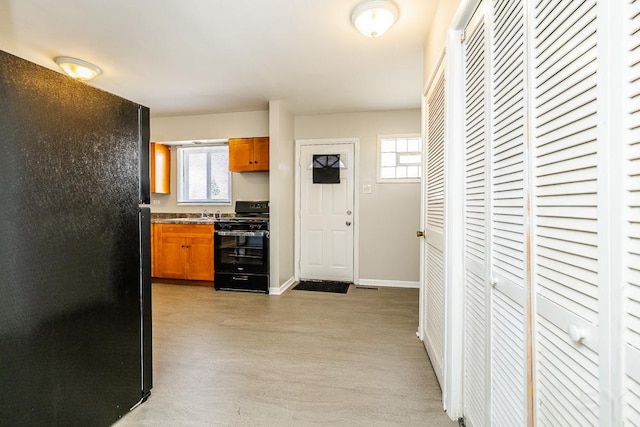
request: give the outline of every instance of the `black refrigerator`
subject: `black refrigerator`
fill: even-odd
[[[76,81],[61,74],[0,51],[0,425],[110,425],[149,396],[151,387],[150,211],[140,205],[149,204],[149,110],[145,107]]]

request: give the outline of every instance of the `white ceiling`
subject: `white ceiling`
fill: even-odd
[[[400,17],[395,26],[379,39],[363,37],[351,24],[350,13],[360,0],[0,0],[0,49],[52,69],[59,71],[52,58],[56,56],[73,56],[94,63],[103,69],[103,74],[89,84],[150,107],[154,116],[258,110],[267,109],[269,100],[284,100],[294,114],[306,114],[419,108],[422,88],[423,46],[437,0],[395,0],[400,9]]]

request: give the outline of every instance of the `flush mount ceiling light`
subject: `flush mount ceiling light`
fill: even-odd
[[[102,73],[101,69],[95,65],[79,59],[70,57],[57,57],[53,59],[64,72],[73,78],[85,81],[91,80]]]
[[[394,2],[390,0],[366,0],[355,7],[352,12],[351,17],[353,25],[364,35],[370,37],[378,37],[384,33],[394,24],[398,17],[399,12],[398,8]]]

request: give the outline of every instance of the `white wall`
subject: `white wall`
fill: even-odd
[[[270,180],[271,232],[271,286],[275,292],[279,292],[281,286],[292,282],[294,274],[294,227],[295,223],[294,198],[295,181],[294,170],[295,153],[294,148],[294,117],[286,108],[282,101],[271,101],[270,106]]]
[[[254,111],[250,112],[228,113],[185,116],[151,118],[151,141],[156,142],[207,139],[224,139],[234,137],[256,137],[269,135],[269,111]],[[171,154],[171,191],[170,195],[151,194],[151,206],[152,212],[202,212],[205,207],[210,213],[218,209],[224,212],[233,212],[235,200],[269,200],[269,172],[241,173],[232,173],[232,204],[217,206],[177,206],[177,184],[176,173],[177,169],[176,152],[173,148]]]
[[[450,27],[461,0],[439,0],[433,17],[431,23],[425,43],[424,56],[424,64],[423,68],[424,74],[424,82],[425,88],[436,68],[439,60],[444,50],[447,33]]]
[[[213,139],[234,137],[271,136],[271,172],[233,173],[233,199],[263,199],[272,201],[272,212],[277,212],[272,225],[276,230],[272,244],[278,244],[277,261],[272,267],[279,286],[293,276],[294,248],[294,139],[360,137],[360,184],[372,186],[372,194],[360,194],[360,266],[359,277],[364,280],[395,281],[417,284],[419,277],[419,244],[414,232],[419,229],[420,184],[377,184],[376,179],[377,134],[421,133],[420,110],[302,116],[293,117],[278,100],[270,104],[271,111],[266,111],[151,118],[151,140],[156,142],[196,139]],[[171,195],[152,194],[152,212],[201,212],[205,206],[176,206],[176,154],[172,150]],[[233,212],[234,206],[206,207],[211,212],[219,209],[223,212]]]
[[[420,226],[420,183],[392,184],[380,184],[376,182],[377,152],[377,138],[378,134],[421,133],[421,111],[418,109],[397,111],[303,116],[295,116],[295,139],[311,139],[356,137],[360,139],[360,185],[372,185],[372,194],[364,194],[358,189],[360,201],[360,211],[357,218],[360,222],[360,238],[358,243],[360,248],[359,275],[361,281],[396,281],[417,283],[419,279],[419,242],[415,235]]]

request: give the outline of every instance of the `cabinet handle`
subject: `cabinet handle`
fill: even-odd
[[[254,161],[255,164],[258,164],[258,161]]]
[[[249,164],[252,164],[252,161],[249,161]]]

